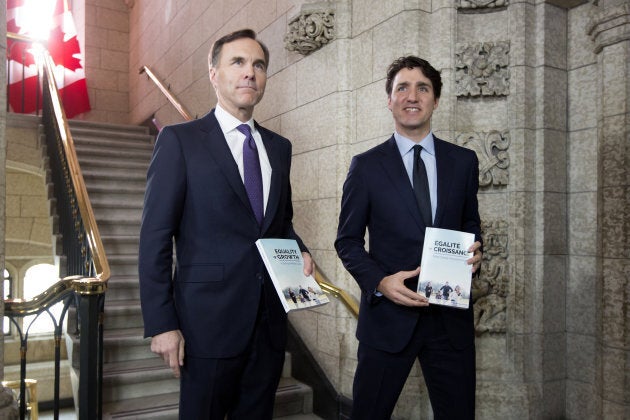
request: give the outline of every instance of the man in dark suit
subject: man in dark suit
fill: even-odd
[[[466,419],[474,417],[475,389],[475,363],[473,311],[429,305],[426,298],[416,293],[425,229],[430,226],[474,233],[478,241],[468,250],[475,253],[468,262],[477,271],[481,260],[481,243],[477,196],[478,184],[478,161],[475,153],[434,137],[431,130],[431,117],[439,102],[442,84],[439,72],[424,60],[413,56],[396,59],[388,69],[386,87],[388,106],[394,118],[396,131],[389,140],[353,158],[344,186],[338,231],[335,247],[340,258],[361,288],[361,303],[357,331],[359,343],[357,368],[354,377],[352,420],[389,419],[415,359],[420,362],[436,419]],[[369,249],[365,248],[366,227],[369,232]]]
[[[146,337],[152,337],[151,350],[163,358],[180,380],[180,419],[271,419],[274,399],[283,364],[287,330],[287,317],[255,245],[257,239],[266,237],[295,239],[303,252],[305,275],[313,271],[313,263],[307,249],[293,229],[290,179],[291,145],[288,140],[258,125],[252,118],[254,107],[263,96],[269,59],[268,51],[251,30],[241,30],[225,36],[215,42],[209,57],[210,78],[218,99],[217,107],[201,119],[164,128],[158,137],[147,177],[147,185],[141,231],[139,264],[141,301]],[[173,238],[176,250],[176,265],[173,272]]]

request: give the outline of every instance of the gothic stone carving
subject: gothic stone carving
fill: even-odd
[[[491,8],[504,7],[508,5],[508,0],[456,0],[456,7],[459,9],[472,9]]]
[[[484,252],[481,272],[479,277],[475,278],[472,285],[472,294],[474,305],[474,321],[476,334],[480,335],[486,332],[497,333],[504,333],[506,329],[506,299],[508,292],[508,264],[507,260],[508,254],[508,223],[503,220],[482,223],[482,236],[484,240]]]
[[[510,143],[510,138],[508,130],[502,132],[495,130],[487,132],[468,132],[459,134],[455,140],[457,144],[468,148],[475,151],[480,161],[479,168],[479,185],[482,187],[487,187],[491,185],[507,185],[509,181],[509,173],[508,168],[510,163],[508,150]]]
[[[465,44],[457,44],[455,62],[455,83],[457,96],[501,96],[509,94],[509,85],[510,73],[508,68],[510,44],[508,40],[507,41],[492,42]]]
[[[285,48],[290,51],[295,51],[303,55],[307,55],[317,50],[334,39],[334,28],[335,20],[334,11],[329,9],[319,10],[315,10],[303,11],[289,22],[289,31],[285,36]]]

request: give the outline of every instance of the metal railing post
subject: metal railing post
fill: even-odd
[[[104,300],[107,283],[95,278],[82,278],[74,282],[74,288],[80,296],[78,309],[80,321],[80,362],[79,385],[79,420],[92,420],[101,418],[102,411],[100,394],[102,382],[102,371],[99,366],[101,361],[102,329],[99,325],[102,316]]]

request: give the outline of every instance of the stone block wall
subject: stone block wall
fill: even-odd
[[[138,68],[131,69],[129,65],[130,60],[129,49],[129,13],[127,4],[122,0],[87,0],[73,2],[73,12],[80,37],[84,41],[82,46],[85,59],[85,71],[89,97],[92,110],[78,117],[87,120],[115,123],[129,123],[129,73],[137,74]]]

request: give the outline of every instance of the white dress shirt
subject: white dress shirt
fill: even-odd
[[[230,114],[218,104],[215,109],[215,114],[235,161],[238,167],[241,178],[244,182],[243,147],[245,136],[236,128],[244,123]],[[270,188],[272,169],[260,133],[256,130],[253,118],[246,122],[250,127],[258,152],[261,168],[263,187],[263,195],[264,199],[263,210],[265,212],[267,206]]]

